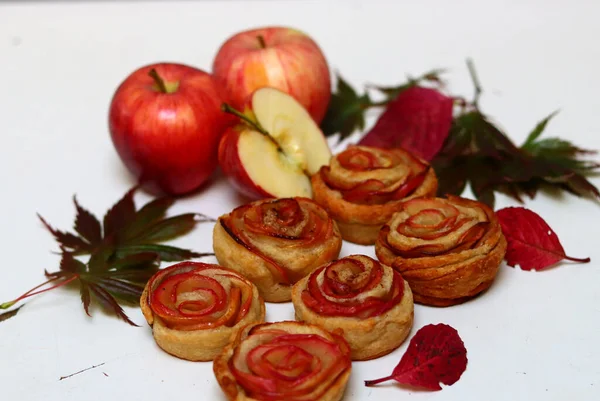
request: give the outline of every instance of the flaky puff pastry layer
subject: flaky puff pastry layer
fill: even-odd
[[[239,207],[219,218],[213,229],[213,248],[217,259],[220,264],[240,272],[257,286],[262,297],[268,302],[286,302],[291,300],[291,286],[301,278],[319,266],[338,257],[342,244],[342,239],[338,226],[322,207],[308,198],[298,197],[294,198],[268,199],[259,200]]]
[[[214,361],[213,371],[222,390],[230,401],[338,401],[342,399],[351,373],[350,349],[343,338],[320,327],[302,322],[289,321],[266,323],[245,327]]]
[[[324,166],[315,174],[310,177],[315,201],[324,207],[338,224],[343,239],[357,244],[368,245],[374,244],[381,228],[398,209],[401,200],[424,196],[434,196],[437,190],[438,180],[432,167],[425,161],[400,148],[388,149],[363,146],[349,146],[346,150],[332,157],[328,166]]]
[[[142,294],[140,301],[142,312],[147,322],[151,326],[155,342],[166,352],[179,358],[194,361],[211,361],[240,329],[249,324],[265,322],[265,305],[255,285],[236,272],[217,265],[194,262],[182,262],[159,271],[149,280]]]
[[[366,360],[378,358],[391,352],[400,346],[406,339],[412,328],[414,316],[413,296],[409,285],[398,272],[372,258],[362,255],[351,255],[321,267],[294,285],[292,292],[292,301],[295,309],[296,319],[318,325],[343,336],[350,345],[352,360]]]
[[[507,243],[495,214],[488,206],[480,202],[450,195],[445,198],[427,198],[415,199],[405,202],[402,207],[381,230],[375,245],[376,254],[379,260],[399,271],[409,283],[414,295],[415,303],[436,306],[448,306],[465,302],[486,290],[492,285],[505,254]]]

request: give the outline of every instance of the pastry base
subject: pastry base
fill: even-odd
[[[247,396],[244,389],[238,385],[236,380],[229,367],[229,362],[233,355],[235,347],[245,338],[252,327],[248,326],[238,333],[235,339],[223,349],[223,351],[214,359],[213,366],[213,372],[222,390],[229,401],[263,401],[258,399]],[[344,395],[351,373],[351,367],[345,371],[333,382],[328,390],[320,399],[314,401],[341,401]],[[286,324],[286,322],[273,323],[276,325]],[[293,322],[295,325],[299,322]]]
[[[350,346],[352,360],[361,361],[375,359],[390,353],[399,347],[407,338],[412,328],[414,319],[414,312],[413,295],[410,287],[405,279],[404,284],[404,292],[401,302],[385,313],[381,315],[365,319],[350,317],[342,317],[319,315],[304,305],[301,299],[301,294],[306,288],[308,276],[295,284],[292,290],[292,301],[294,305],[296,319],[323,327],[327,330],[344,337]]]

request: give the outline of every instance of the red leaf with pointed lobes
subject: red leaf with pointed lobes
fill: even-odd
[[[401,147],[429,161],[440,151],[450,131],[453,109],[453,99],[434,89],[415,86],[400,93],[398,97],[389,103],[373,128],[360,140],[359,145],[383,147]]]
[[[463,342],[458,333],[454,328],[445,324],[430,324],[421,328],[411,340],[406,352],[390,376],[374,380],[365,381],[365,386],[371,386],[389,380],[394,380],[402,384],[433,390],[442,390],[440,383],[450,386],[458,381],[467,366],[467,352]]]
[[[505,258],[509,266],[513,267],[518,264],[524,270],[540,270],[555,264],[564,259],[582,263],[589,263],[591,258],[575,258],[567,256],[557,235],[543,219],[536,213],[523,207],[506,207],[496,212],[504,235],[508,242]]]

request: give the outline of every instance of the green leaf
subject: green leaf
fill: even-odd
[[[97,218],[91,213],[82,207],[78,202],[75,196],[72,197],[76,208],[76,215],[74,228],[77,233],[91,244],[91,246],[96,246],[102,241],[102,229],[101,224]]]
[[[546,127],[548,123],[559,111],[557,109],[544,119],[538,123],[532,132],[528,136],[525,142],[522,146],[522,148],[526,148],[530,145],[542,134]]]
[[[194,213],[187,213],[158,221],[148,226],[140,233],[136,236],[125,241],[127,244],[131,244],[153,242],[161,242],[175,238],[188,233],[194,228],[197,223],[201,221],[205,222],[214,220],[203,215]]]
[[[144,252],[152,252],[158,254],[163,261],[180,261],[188,259],[206,256],[211,256],[215,254],[211,253],[199,253],[189,250],[166,245],[146,244],[137,244],[135,245],[126,245],[118,247],[116,253],[117,257],[120,258],[133,254]]]
[[[110,263],[109,270],[116,271],[124,271],[134,269],[143,269],[158,270],[160,263],[160,255],[154,252],[142,252],[128,255],[124,257],[116,259]]]
[[[321,128],[325,136],[330,136],[340,132],[340,139],[344,139],[357,130],[364,130],[365,122],[364,113],[371,103],[370,97],[366,94],[359,96],[355,90],[339,75],[337,78],[337,91],[333,93],[325,116],[321,124]]]

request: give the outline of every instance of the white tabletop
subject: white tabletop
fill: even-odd
[[[231,34],[257,25],[289,25],[306,31],[321,45],[331,66],[359,89],[364,83],[391,84],[402,82],[406,74],[417,74],[438,66],[447,68],[452,90],[470,97],[472,90],[464,58],[473,57],[485,90],[481,105],[519,144],[538,121],[557,108],[561,110],[544,135],[561,136],[587,148],[600,149],[599,40],[600,3],[596,1],[347,1],[297,1],[103,2],[28,3],[0,5],[0,105],[2,209],[0,302],[9,300],[44,280],[43,271],[59,268],[55,242],[36,217],[37,211],[59,228],[70,229],[74,215],[73,194],[94,213],[103,214],[133,183],[117,156],[107,131],[107,108],[117,84],[134,69],[154,61],[178,61],[209,70],[218,46]],[[569,195],[557,198],[542,194],[525,205],[539,213],[556,231],[570,256],[591,257],[592,263],[581,265],[565,263],[543,272],[526,272],[503,265],[494,286],[476,301],[443,310],[415,305],[415,330],[426,324],[442,322],[455,326],[467,346],[469,365],[459,382],[438,392],[414,392],[391,384],[367,389],[362,381],[389,374],[406,349],[407,342],[394,353],[374,361],[356,363],[344,401],[413,399],[418,400],[600,400],[600,284],[599,204]],[[31,299],[16,317],[0,323],[0,398],[4,400],[224,400],[209,363],[191,363],[169,356],[157,347],[138,307],[125,309],[140,328],[131,327],[95,308],[91,319],[84,314],[77,291],[61,289]],[[230,211],[239,202],[232,188],[219,176],[208,189],[180,201],[171,212],[197,211],[215,216]],[[204,225],[173,244],[211,252],[211,224]],[[293,319],[292,305],[268,305],[267,320]],[[373,248],[344,244],[342,256],[357,252],[374,256]],[[101,363],[99,367],[64,380],[58,378]],[[497,208],[517,203],[500,196]],[[140,204],[149,198],[142,193],[136,199]]]

